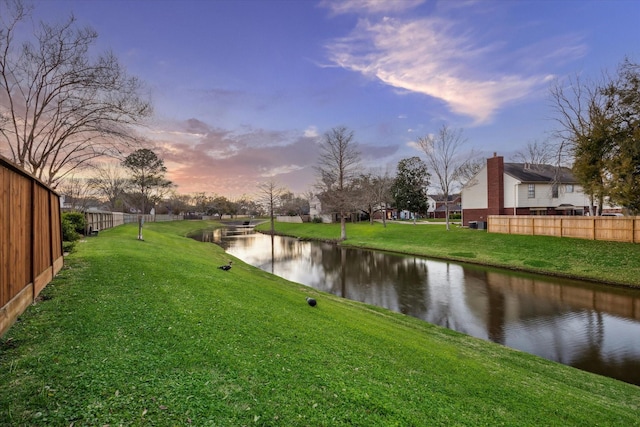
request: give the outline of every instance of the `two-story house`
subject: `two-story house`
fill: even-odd
[[[487,221],[488,215],[584,215],[588,210],[589,203],[588,198],[568,168],[549,165],[536,165],[524,163],[505,163],[503,157],[495,155],[488,159],[485,166],[461,189],[463,225],[469,225],[470,221]]]

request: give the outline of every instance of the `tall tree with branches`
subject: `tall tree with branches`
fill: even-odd
[[[19,41],[18,25],[30,22],[31,10],[23,5],[20,0],[0,0],[0,137],[6,144],[6,150],[13,161],[54,188],[61,178],[89,164],[93,159],[103,156],[118,156],[124,145],[133,146],[137,141],[132,129],[151,114],[151,105],[142,95],[142,83],[136,78],[128,75],[113,53],[107,52],[94,56],[90,51],[99,36],[92,28],[78,26],[73,15],[64,22],[52,24],[41,22],[33,28],[33,36]]]
[[[275,211],[279,203],[281,197],[286,191],[284,187],[279,184],[274,178],[258,185],[259,192],[258,199],[259,197],[259,202],[265,206],[269,214],[270,220],[270,231],[271,235],[275,235]]]
[[[414,214],[414,225],[416,222],[416,214],[421,213],[426,213],[428,209],[428,196],[427,191],[430,181],[430,176],[425,162],[417,156],[403,159],[398,162],[397,169],[397,173],[390,190],[394,198],[397,210],[406,210]]]
[[[137,189],[137,193],[139,197],[139,208],[142,214],[147,214],[150,206],[159,201],[165,192],[172,186],[172,182],[164,178],[167,170],[163,160],[156,155],[152,150],[146,149],[139,149],[126,157],[122,164],[129,172],[131,177],[130,180],[132,187]]]
[[[148,204],[153,204],[162,199],[163,191],[169,190],[172,185],[165,177],[167,170],[163,160],[158,157],[152,150],[146,149],[139,149],[127,156],[121,164],[131,173],[131,185],[138,190],[139,204],[141,214],[143,215],[147,213]],[[142,232],[142,227],[143,221],[141,215],[139,215],[139,228],[138,239],[143,241]]]
[[[343,126],[338,126],[325,133],[323,142],[320,147],[320,154],[316,171],[318,180],[316,185],[319,191],[318,196],[322,204],[322,211],[327,212],[338,213],[340,217],[341,231],[341,240],[346,240],[346,217],[355,209],[353,184],[360,169],[360,153],[354,140],[354,133]]]
[[[449,197],[452,193],[459,182],[457,173],[462,165],[470,158],[471,154],[463,157],[462,149],[466,142],[466,138],[464,138],[462,129],[449,128],[446,124],[439,129],[437,133],[418,138],[417,143],[424,153],[426,158],[426,162],[431,173],[435,178],[435,187],[443,196],[445,205],[446,225],[447,231],[450,230],[449,213]]]
[[[606,100],[601,89],[604,84],[575,77],[569,79],[565,82],[557,82],[550,88],[550,95],[552,107],[556,114],[555,119],[559,126],[556,134],[560,141],[558,153],[558,163],[565,157],[572,159],[574,175],[590,199],[590,214],[600,215],[607,191],[606,187],[607,161],[610,150],[609,125],[607,123]]]
[[[619,66],[616,79],[612,80],[603,90],[609,115],[609,121],[613,143],[608,167],[610,184],[609,193],[611,200],[627,208],[630,213],[637,215],[640,211],[640,64],[634,63],[627,58]]]

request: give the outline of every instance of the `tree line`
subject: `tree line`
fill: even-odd
[[[79,26],[73,16],[59,23],[35,22],[31,20],[32,9],[19,0],[0,0],[0,151],[14,162],[55,189],[59,186],[74,199],[100,198],[110,210],[148,213],[152,207],[158,212],[198,212],[215,215],[307,213],[312,194],[297,196],[273,183],[260,185],[258,201],[245,196],[234,201],[213,194],[178,195],[166,175],[166,167],[152,150],[145,148],[137,129],[152,115],[153,110],[142,81],[128,74],[112,51],[94,52],[98,35],[92,28]],[[592,214],[599,214],[606,203],[617,204],[633,215],[640,212],[640,64],[625,58],[612,77],[606,74],[596,82],[579,77],[556,83],[549,92],[558,127],[555,137],[556,144],[532,142],[513,157],[518,160],[531,163],[551,163],[570,166],[591,201]],[[376,210],[389,206],[419,214],[425,212],[426,190],[429,186],[445,200],[484,165],[484,160],[463,149],[465,141],[461,130],[444,125],[434,132],[415,140],[415,146],[422,155],[400,160],[395,171],[363,170],[354,132],[341,125],[325,133],[316,169],[316,183],[312,193],[321,200],[324,211],[336,213],[342,225],[341,237],[345,239],[344,222],[354,212],[360,212],[372,219]],[[94,175],[85,185],[73,175],[88,168],[95,169]],[[106,158],[119,159],[117,163],[95,163]],[[31,31],[17,31],[31,25]]]

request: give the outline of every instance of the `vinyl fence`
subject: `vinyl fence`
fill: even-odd
[[[640,243],[640,217],[611,217],[589,216],[488,216],[488,232],[497,233],[553,236],[622,242]]]
[[[85,235],[91,235],[102,230],[115,227],[120,225],[132,223],[138,223],[138,219],[140,215],[116,212],[104,211],[90,211],[85,211]],[[151,215],[147,214],[142,216],[144,222],[161,222],[181,220],[185,218],[181,215],[170,215],[166,214],[158,215]]]
[[[47,285],[63,266],[62,239],[60,216],[60,202],[57,194],[41,182],[7,160],[0,156],[0,336],[4,334],[22,312],[32,303],[43,288]]]

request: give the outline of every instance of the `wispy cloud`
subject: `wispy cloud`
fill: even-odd
[[[427,95],[442,100],[455,113],[471,117],[477,123],[488,123],[500,108],[513,101],[526,97],[546,82],[549,75],[511,72],[496,70],[496,63],[525,62],[526,52],[522,50],[521,57],[502,58],[501,42],[480,42],[475,39],[471,30],[461,29],[457,22],[434,16],[417,19],[390,18],[386,17],[379,20],[361,19],[354,30],[348,36],[331,41],[327,46],[328,58],[336,65],[379,80],[386,84],[399,89]],[[561,48],[579,54],[581,49],[573,43]],[[553,52],[546,55],[551,58]]]
[[[169,178],[178,185],[179,191],[184,193],[197,192],[206,192],[226,195],[253,194],[257,185],[269,177],[273,177],[286,184],[293,192],[300,193],[306,191],[306,186],[313,181],[314,165],[317,155],[315,139],[296,131],[284,132],[247,128],[232,131],[211,127],[196,118],[179,122],[169,122],[151,135],[158,153],[164,160],[169,170]]]
[[[425,0],[322,0],[320,6],[328,8],[335,15],[351,13],[367,13],[374,14],[400,12],[411,9],[425,2]]]

